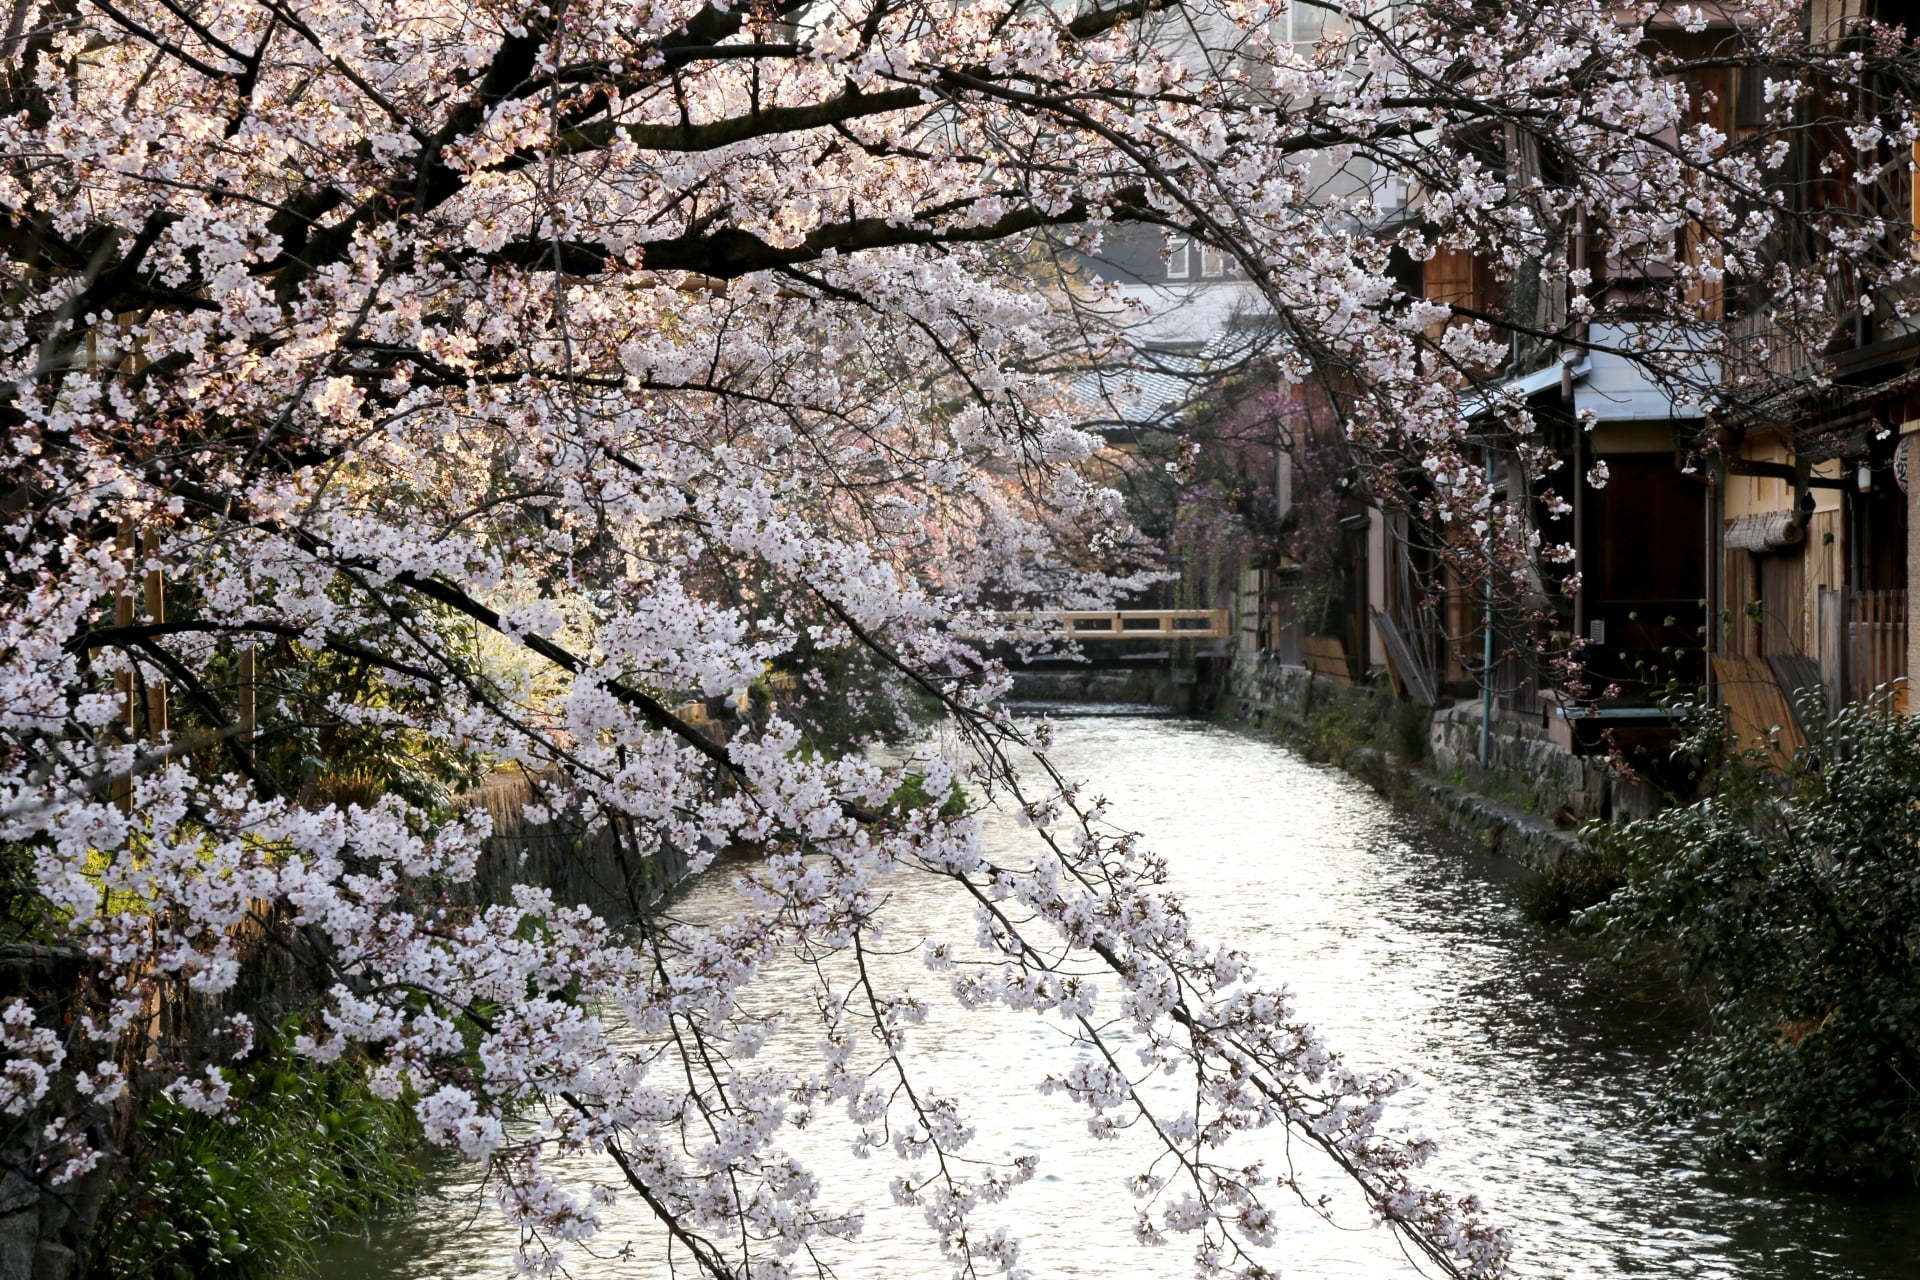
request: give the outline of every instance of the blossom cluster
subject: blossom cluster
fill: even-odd
[[[1109,833],[1064,782],[1029,796],[990,641],[1033,641],[1019,617],[1106,605],[1150,574],[1101,439],[1076,419],[1071,375],[1114,357],[1118,290],[1075,266],[1127,229],[1188,234],[1233,255],[1279,324],[1269,357],[1285,379],[1335,384],[1354,450],[1519,585],[1543,550],[1520,501],[1491,490],[1467,407],[1527,330],[1575,342],[1610,304],[1569,248],[1576,222],[1595,262],[1640,264],[1632,307],[1665,309],[1627,353],[1676,385],[1734,359],[1709,313],[1724,280],[1766,281],[1782,331],[1816,323],[1832,253],[1870,259],[1886,228],[1870,220],[1820,222],[1814,266],[1772,252],[1791,210],[1776,173],[1806,104],[1899,72],[1898,42],[1808,43],[1787,0],[1750,0],[1677,20],[1721,45],[1674,52],[1658,4],[1318,4],[1319,39],[1278,38],[1281,8],[1240,0],[1063,8],[1044,3],[397,0],[22,0],[0,72],[0,850],[40,910],[22,972],[51,957],[81,974],[0,1006],[0,1106],[50,1181],[86,1172],[138,1093],[215,1114],[232,1105],[226,1066],[255,1040],[236,993],[262,956],[290,957],[315,980],[297,1051],[362,1067],[377,1093],[410,1100],[429,1139],[490,1166],[533,1270],[596,1231],[607,1194],[643,1199],[675,1256],[714,1276],[797,1274],[816,1245],[860,1226],[785,1143],[818,1108],[844,1108],[862,1150],[894,1152],[893,1197],[921,1209],[958,1272],[1018,1268],[1017,1242],[978,1221],[1035,1170],[973,1157],[962,1104],[925,1087],[901,1054],[926,1008],[869,977],[861,958],[889,927],[886,876],[933,876],[978,908],[978,936],[930,942],[958,1000],[1064,1018],[1096,1056],[1045,1085],[1089,1109],[1096,1131],[1142,1116],[1166,1155],[1139,1178],[1142,1240],[1189,1234],[1201,1270],[1259,1275],[1288,1173],[1227,1168],[1208,1154],[1232,1134],[1284,1127],[1352,1174],[1380,1218],[1447,1272],[1499,1275],[1509,1242],[1473,1202],[1417,1180],[1429,1148],[1385,1120],[1400,1077],[1354,1072],[1235,956],[1203,943],[1135,840]],[[673,851],[698,874],[725,848],[756,853],[737,920],[678,925],[642,891],[587,906],[480,870],[513,849],[463,795],[485,773],[516,775],[535,791],[522,820],[612,833],[635,876]],[[809,731],[807,707],[863,697],[825,674],[851,661],[948,718],[948,753],[891,769]],[[769,961],[793,955],[852,963],[858,981],[817,991],[818,1060],[799,1075],[756,1064],[777,1023],[752,997]],[[1478,317],[1407,290],[1400,266],[1469,252],[1565,301],[1557,316]],[[1705,122],[1688,64],[1766,68],[1768,118],[1737,140]],[[948,806],[962,782],[975,802],[1018,805],[1035,833],[1031,858],[982,849],[975,819]],[[1191,1112],[1161,1115],[1103,1027],[1116,1010],[1152,1072],[1181,1072],[1197,1086]],[[1859,153],[1910,146],[1916,117],[1893,91],[1845,136]],[[751,686],[772,709],[724,744],[683,708]],[[1479,393],[1538,478],[1556,465],[1516,396]],[[169,1030],[187,1006],[224,1013],[217,1046]],[[619,1185],[579,1185],[569,1156],[610,1157]]]

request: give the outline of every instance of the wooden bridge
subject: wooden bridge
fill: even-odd
[[[1071,638],[1082,650],[1077,653],[1059,652],[1021,655],[1013,646],[1003,643],[995,649],[1015,670],[1073,672],[1173,668],[1192,660],[1213,661],[1222,643],[1230,641],[1233,633],[1228,610],[1163,610],[1069,611],[1008,616],[1008,622],[1053,623],[1059,629],[1051,634]]]
[[[1178,610],[1066,611],[1038,616],[1058,621],[1061,631],[1078,641],[1178,639],[1185,640],[1226,639],[1232,636],[1229,612],[1223,608]]]

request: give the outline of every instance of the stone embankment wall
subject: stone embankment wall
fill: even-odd
[[[1013,697],[1019,700],[1078,703],[1129,703],[1165,707],[1183,714],[1213,715],[1227,669],[1227,655],[1178,644],[1171,661],[1134,669],[1100,669],[1067,665],[1038,669],[1012,666]]]
[[[486,842],[470,890],[471,901],[507,903],[516,884],[546,888],[561,905],[589,907],[612,924],[625,924],[689,875],[690,852],[620,821],[608,822],[603,815],[559,815],[528,822],[524,811],[531,802],[544,802],[537,779],[521,772],[498,772],[462,799],[463,803],[484,809],[492,820],[494,832]],[[728,695],[674,707],[674,715],[720,745],[752,726],[752,707],[745,688]]]
[[[1621,777],[1604,758],[1576,756],[1552,740],[1545,728],[1496,716],[1488,742],[1487,763],[1481,763],[1481,706],[1476,702],[1441,708],[1423,725],[1388,728],[1387,722],[1410,711],[1383,690],[1347,687],[1261,654],[1241,653],[1234,660],[1219,707],[1225,717],[1268,729],[1338,763],[1384,789],[1422,801],[1441,822],[1539,870],[1578,847],[1577,827],[1591,819],[1613,820],[1641,816],[1655,808],[1659,796],[1648,784]]]
[[[1316,676],[1305,667],[1277,662],[1264,655],[1244,652],[1236,653],[1228,679],[1227,698],[1223,708],[1230,717],[1262,727],[1284,729],[1312,706],[1331,699],[1372,700],[1370,691],[1348,689]]]
[[[495,831],[485,843],[470,889],[471,900],[482,903],[508,903],[514,885],[531,885],[549,890],[561,905],[585,905],[616,925],[630,920],[688,875],[688,852],[658,839],[647,839],[626,823],[588,823],[564,816],[536,822],[526,821],[522,810],[535,799],[536,781],[518,774],[495,774],[467,798],[467,802],[488,811]]]
[[[1434,712],[1429,731],[1429,747],[1435,773],[1570,826],[1596,819],[1611,821],[1645,816],[1659,806],[1658,790],[1643,781],[1625,777],[1602,755],[1577,756],[1555,741],[1545,727],[1496,716],[1487,743],[1487,763],[1481,761],[1482,704],[1469,700]]]
[[[1014,669],[1013,674],[1013,698],[1021,700],[1052,702],[1104,703],[1128,703],[1167,706],[1174,705],[1174,691],[1170,670],[1055,670],[1037,671]]]

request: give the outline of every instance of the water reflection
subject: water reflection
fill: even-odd
[[[1513,869],[1392,806],[1358,783],[1270,744],[1207,725],[1109,710],[1060,722],[1056,755],[1067,774],[1095,779],[1115,819],[1142,830],[1163,853],[1199,927],[1254,954],[1264,975],[1294,988],[1300,1010],[1357,1064],[1410,1068],[1419,1081],[1401,1100],[1401,1120],[1441,1140],[1437,1182],[1478,1192],[1519,1238],[1518,1272],[1533,1277],[1659,1276],[1877,1280],[1920,1274],[1920,1198],[1840,1196],[1782,1187],[1750,1169],[1711,1169],[1699,1158],[1700,1136],[1653,1120],[1653,1084],[1691,1016],[1673,991],[1598,968],[1525,924],[1513,906]],[[935,1013],[916,1048],[979,1123],[982,1149],[1039,1155],[1042,1173],[999,1216],[1026,1243],[1021,1264],[1036,1277],[1178,1277],[1192,1273],[1184,1248],[1143,1249],[1131,1243],[1132,1206],[1117,1181],[1138,1166],[1128,1143],[1094,1144],[1077,1115],[1033,1090],[1041,1074],[1072,1060],[1061,1033],[1032,1018]],[[458,1169],[450,1169],[418,1209],[330,1250],[322,1280],[503,1276],[513,1244]],[[1302,1215],[1281,1238],[1277,1259],[1292,1276],[1358,1278],[1413,1273],[1379,1231],[1332,1231]],[[944,1274],[916,1214],[870,1203],[866,1234],[832,1259],[844,1276],[907,1277]],[[935,936],[972,936],[965,904],[921,881],[899,886],[896,916]],[[645,1220],[615,1218],[603,1244],[634,1243],[633,1258],[575,1259],[570,1270],[584,1276],[655,1276],[665,1271]],[[825,1126],[793,1144],[828,1179],[844,1168],[846,1185],[884,1183],[883,1155],[856,1166]],[[720,918],[734,902],[717,879],[694,888],[681,907],[691,917]],[[938,993],[936,978],[903,957],[894,971],[923,995]],[[1010,821],[993,818],[989,841],[1024,840]]]

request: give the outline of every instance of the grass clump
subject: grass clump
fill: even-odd
[[[1418,763],[1428,754],[1428,713],[1426,708],[1396,698],[1389,687],[1357,688],[1322,686],[1317,681],[1300,709],[1278,717],[1277,732],[1310,760],[1337,765],[1382,786],[1393,781],[1394,766]]]
[[[95,1236],[94,1272],[128,1280],[269,1280],[310,1273],[318,1246],[329,1233],[405,1203],[419,1184],[417,1121],[403,1101],[382,1099],[369,1091],[359,1070],[351,1063],[322,1064],[294,1057],[288,1033],[274,1037],[266,1051],[244,1066],[226,1068],[236,1103],[229,1117],[204,1116],[159,1097],[146,1108],[129,1146],[129,1166],[110,1194]]]
[[[1628,870],[1624,854],[1603,825],[1590,824],[1582,843],[1539,869],[1519,890],[1519,904],[1524,915],[1534,923],[1557,929],[1568,928],[1581,914],[1606,902],[1627,883]]]

